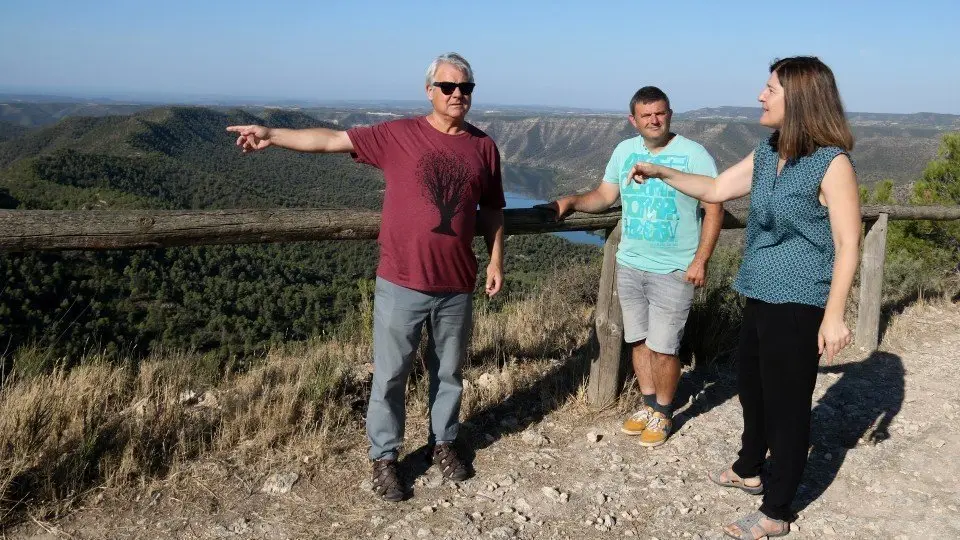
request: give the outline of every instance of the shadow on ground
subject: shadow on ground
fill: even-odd
[[[557,409],[578,391],[588,375],[591,361],[596,356],[599,349],[595,330],[592,329],[589,337],[584,344],[570,353],[565,362],[558,362],[538,380],[527,386],[519,389],[500,402],[477,410],[462,422],[457,443],[459,454],[472,465],[478,451],[483,451],[505,435],[521,432],[544,419],[549,413]],[[418,477],[424,475],[431,465],[430,456],[433,449],[432,443],[428,442],[400,458],[398,465],[404,473],[406,486],[412,487]],[[496,354],[479,354],[475,351],[476,356],[492,358],[495,364],[500,368],[500,361]]]
[[[803,509],[822,495],[836,478],[849,452],[859,444],[879,444],[890,437],[888,429],[893,419],[900,411],[904,398],[905,384],[903,363],[899,356],[884,352],[875,352],[859,362],[821,367],[820,372],[840,375],[839,379],[833,383],[812,411],[811,441],[812,449],[806,471],[795,502],[798,511]]]
[[[465,420],[461,437],[469,448],[464,448],[472,461],[476,453],[487,448],[505,435],[521,432],[544,419],[548,414],[561,406],[578,391],[588,376],[591,362],[598,354],[599,348],[595,330],[591,330],[590,338],[581,346],[573,351],[566,361],[555,365],[537,381],[513,393],[503,401],[478,410]]]
[[[547,415],[561,406],[580,389],[588,377],[591,361],[595,359],[599,350],[595,330],[585,344],[571,353],[566,362],[559,363],[537,381],[513,393],[503,401],[476,411],[463,421],[458,443],[462,456],[472,463],[478,453],[482,452],[504,436],[521,432],[543,420]],[[713,362],[696,368],[684,374],[681,380],[676,400],[678,407],[688,405],[677,415],[676,428],[734,397],[736,393],[734,370],[729,362]],[[401,457],[400,465],[408,477],[407,484],[412,486],[417,478],[425,474],[430,466],[429,456],[432,448],[428,443]],[[621,376],[627,386],[635,384],[628,361],[628,349],[625,345]]]
[[[729,362],[714,362],[703,366],[697,365],[692,371],[686,372],[680,381],[674,402],[678,410],[674,418],[674,433],[678,432],[686,423],[737,396],[736,373],[735,363]],[[688,403],[688,407],[682,408]]]

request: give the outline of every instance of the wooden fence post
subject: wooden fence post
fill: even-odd
[[[596,328],[599,345],[599,355],[591,363],[588,385],[588,400],[591,405],[601,407],[612,403],[617,397],[619,388],[622,363],[621,358],[623,343],[623,328],[621,308],[616,285],[616,254],[621,236],[621,222],[609,232],[604,246],[601,276],[596,315]]]
[[[863,246],[860,273],[860,293],[857,322],[855,332],[855,345],[872,352],[877,349],[879,342],[879,331],[885,255],[888,214],[880,213],[877,220],[866,224],[866,232]]]

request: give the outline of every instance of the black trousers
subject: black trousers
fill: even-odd
[[[764,481],[764,498],[760,510],[770,518],[791,521],[794,516],[789,507],[797,492],[807,460],[810,434],[811,402],[817,374],[819,358],[817,336],[824,312],[822,308],[797,303],[772,304],[749,298],[745,307],[738,353],[738,385],[744,423],[741,450],[732,470],[743,478],[759,476],[768,450],[770,454],[768,474]]]

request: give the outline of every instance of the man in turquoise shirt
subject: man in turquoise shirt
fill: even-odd
[[[622,236],[617,255],[617,287],[623,314],[625,340],[632,348],[632,362],[643,396],[643,406],[625,421],[622,430],[627,434],[638,435],[643,446],[658,446],[665,442],[672,429],[672,403],[680,377],[679,347],[695,289],[705,283],[707,264],[715,246],[722,225],[723,211],[721,204],[703,204],[704,216],[701,220],[699,202],[655,178],[641,185],[631,181],[628,174],[638,160],[664,165],[682,171],[715,177],[717,173],[713,158],[700,144],[670,131],[672,113],[667,95],[656,87],[648,86],[638,90],[631,100],[629,122],[639,131],[639,136],[621,142],[613,152],[600,185],[589,193],[564,197],[548,205],[561,218],[572,211],[599,212],[607,209],[620,199],[622,207]]]

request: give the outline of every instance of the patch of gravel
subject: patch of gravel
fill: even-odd
[[[58,533],[77,538],[369,538],[387,540],[433,538],[532,539],[623,538],[721,538],[719,526],[759,507],[760,499],[736,490],[720,490],[705,475],[731,463],[738,448],[741,419],[731,374],[685,373],[683,385],[690,397],[677,422],[680,427],[665,446],[649,450],[618,431],[622,417],[611,412],[599,414],[571,407],[529,420],[524,409],[490,423],[495,431],[471,430],[478,444],[474,464],[477,475],[464,483],[447,483],[414,452],[403,461],[415,496],[397,505],[378,501],[370,494],[362,447],[299,475],[280,469],[252,489],[232,470],[208,494],[209,504],[174,503],[178,493],[162,492],[159,500],[121,501],[109,497],[54,523],[27,524],[11,534],[16,537],[56,538]],[[948,303],[911,307],[887,330],[881,352],[870,354],[849,350],[838,365],[822,368],[816,386],[810,461],[799,498],[799,515],[790,538],[960,538],[960,428],[960,306]]]

